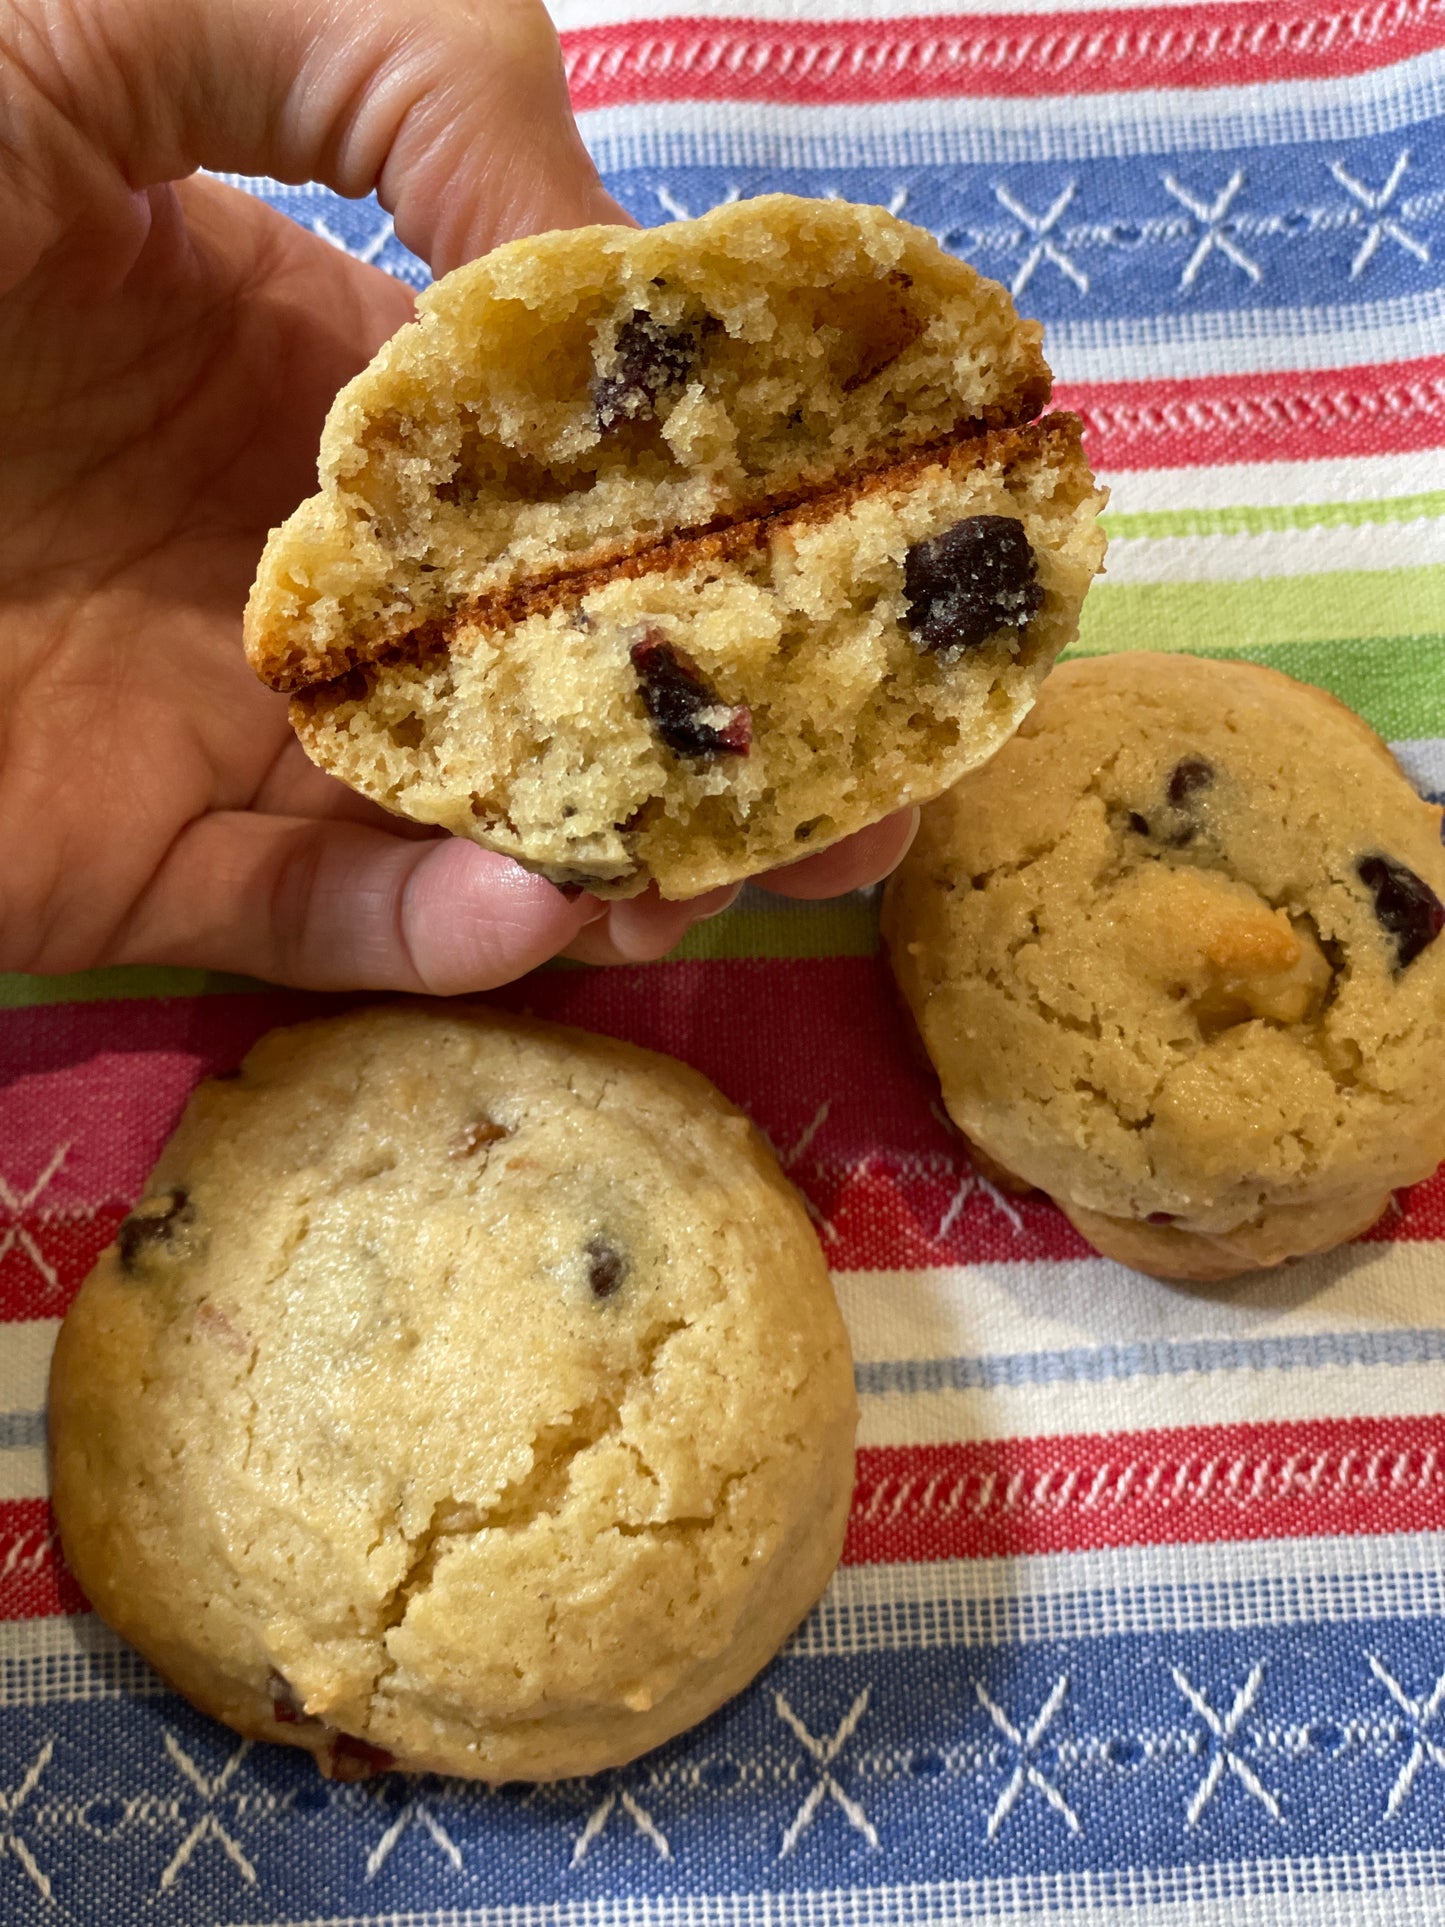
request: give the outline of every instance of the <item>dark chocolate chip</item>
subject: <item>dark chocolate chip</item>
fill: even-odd
[[[599,1298],[608,1298],[618,1290],[624,1281],[629,1268],[626,1256],[604,1237],[596,1237],[585,1246],[588,1263],[588,1280],[592,1293]]]
[[[395,1765],[395,1756],[388,1751],[346,1733],[338,1732],[329,1739],[322,1769],[330,1779],[346,1782],[354,1782],[373,1778],[390,1770]]]
[[[686,382],[696,358],[699,337],[692,327],[665,324],[640,308],[620,329],[615,340],[615,372],[595,377],[591,391],[598,428],[606,432],[622,420],[634,420],[654,414],[659,397]]]
[[[1196,792],[1211,787],[1215,779],[1215,771],[1207,761],[1197,757],[1188,757],[1179,761],[1171,773],[1167,785],[1167,800],[1172,806],[1180,807]]]
[[[1128,828],[1137,835],[1149,835],[1150,827],[1146,818],[1139,813],[1131,811],[1128,816]]]
[[[122,1221],[116,1233],[122,1271],[134,1276],[139,1262],[156,1247],[170,1244],[177,1231],[194,1220],[194,1209],[185,1190],[177,1188],[160,1197],[142,1200],[135,1212]]]
[[[1177,1221],[1177,1214],[1163,1211],[1157,1211],[1147,1214],[1145,1222],[1152,1225],[1162,1225],[1171,1224]]]
[[[1379,853],[1358,859],[1356,873],[1372,895],[1375,915],[1382,928],[1396,940],[1398,968],[1405,968],[1440,935],[1445,926],[1445,905],[1423,878],[1402,864]]]
[[[947,655],[982,644],[1004,628],[1022,629],[1043,604],[1043,593],[1036,580],[1035,558],[1021,522],[1009,516],[979,515],[962,520],[939,535],[910,549],[905,560],[905,624],[925,650]]]
[[[725,754],[748,755],[751,745],[751,716],[748,707],[725,705],[703,679],[696,664],[667,640],[660,630],[650,626],[630,648],[630,658],[638,676],[641,696],[651,722],[666,745],[679,755],[711,757]]]

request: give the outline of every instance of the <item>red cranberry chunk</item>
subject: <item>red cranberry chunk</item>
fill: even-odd
[[[654,414],[659,397],[686,382],[696,358],[699,340],[693,328],[664,324],[644,310],[636,310],[617,333],[615,372],[595,377],[592,394],[598,428],[606,432],[621,421],[640,419]]]
[[[591,1240],[585,1248],[588,1261],[588,1280],[592,1293],[599,1298],[609,1298],[622,1286],[629,1269],[627,1258],[607,1238],[599,1236]]]
[[[336,1781],[353,1782],[369,1779],[389,1771],[395,1765],[395,1756],[385,1749],[343,1732],[336,1732],[328,1740],[322,1768],[328,1777]]]
[[[273,1668],[268,1679],[268,1690],[272,1708],[272,1717],[279,1724],[303,1723],[308,1719],[301,1702],[285,1677]]]
[[[652,724],[665,744],[679,755],[709,757],[727,754],[748,755],[751,745],[751,716],[748,707],[725,705],[708,685],[694,662],[674,646],[657,629],[649,628],[630,648],[630,658],[637,673],[642,701]]]
[[[1170,805],[1177,807],[1185,805],[1190,797],[1200,791],[1211,787],[1215,779],[1215,771],[1207,761],[1198,757],[1188,757],[1178,761],[1167,782],[1167,798]]]
[[[947,656],[981,645],[1003,629],[1022,629],[1042,606],[1043,593],[1037,582],[1034,555],[1021,522],[1012,517],[988,514],[966,518],[930,540],[915,545],[906,556],[904,585],[907,604],[903,621],[924,649]]]
[[[1383,930],[1396,940],[1397,968],[1404,969],[1445,930],[1445,906],[1430,886],[1409,868],[1384,855],[1373,854],[1357,860],[1356,873],[1372,895],[1375,915]]]

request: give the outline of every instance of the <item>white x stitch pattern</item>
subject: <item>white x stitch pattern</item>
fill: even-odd
[[[413,1822],[422,1827],[457,1872],[463,1869],[463,1856],[445,1828],[422,1799],[414,1797],[407,1800],[367,1857],[365,1872],[367,1880],[374,1878]]]
[[[1383,187],[1373,191],[1353,177],[1340,161],[1331,162],[1330,173],[1368,213],[1377,217],[1369,227],[1351,265],[1351,280],[1360,275],[1378,250],[1383,239],[1389,238],[1424,265],[1430,261],[1429,247],[1394,220],[1386,217],[1386,212],[1409,165],[1411,152],[1405,148],[1398,156]]]
[[[255,1868],[235,1838],[227,1831],[213,1811],[208,1810],[197,1819],[161,1874],[158,1891],[167,1891],[173,1886],[198,1847],[208,1838],[216,1839],[247,1885],[254,1886],[258,1883]],[[229,1786],[250,1748],[250,1741],[241,1741],[218,1774],[209,1777],[202,1771],[171,1733],[165,1735],[166,1751],[175,1765],[209,1807]]]
[[[1026,1733],[1019,1730],[979,1681],[975,1683],[976,1697],[1002,1735],[1016,1748],[1019,1756],[1011,1776],[997,1799],[987,1824],[986,1837],[992,1841],[1028,1785],[1037,1789],[1074,1835],[1083,1831],[1077,1814],[1054,1783],[1044,1775],[1033,1755],[1067,1696],[1069,1681],[1067,1673],[1060,1675]]]
[[[670,1843],[653,1819],[631,1792],[624,1789],[614,1789],[608,1793],[593,1811],[574,1846],[570,1866],[575,1868],[583,1862],[591,1845],[604,1829],[614,1809],[619,1807],[632,1819],[637,1830],[649,1840],[662,1859],[671,1860]]]
[[[1276,1821],[1283,1820],[1279,1801],[1229,1743],[1256,1698],[1264,1675],[1263,1665],[1257,1663],[1235,1696],[1228,1714],[1221,1718],[1180,1667],[1170,1668],[1175,1684],[1205,1724],[1217,1743],[1210,1764],[1186,1811],[1186,1826],[1194,1828],[1228,1768]]]
[[[870,1847],[879,1848],[879,1836],[859,1802],[846,1793],[831,1770],[843,1747],[848,1743],[867,1709],[871,1688],[862,1689],[830,1739],[820,1740],[813,1736],[781,1692],[775,1693],[775,1708],[780,1718],[787,1724],[818,1766],[818,1777],[783,1836],[778,1858],[788,1857],[811,1824],[825,1798],[830,1796],[843,1812],[850,1825],[866,1839]]]
[[[37,1755],[13,1791],[0,1790],[0,1860],[12,1854],[46,1901],[52,1898],[52,1884],[15,1826],[16,1816],[43,1774],[52,1756],[55,1742],[52,1736],[43,1743]]]
[[[60,1171],[71,1147],[69,1142],[59,1145],[39,1175],[27,1190],[17,1190],[0,1175],[0,1206],[15,1220],[0,1229],[0,1262],[17,1245],[24,1253],[49,1288],[53,1290],[58,1286],[58,1274],[46,1259],[29,1230],[19,1220],[23,1213],[35,1205]]]
[[[1245,179],[1243,171],[1237,170],[1211,203],[1201,200],[1170,173],[1161,176],[1165,189],[1203,225],[1204,231],[1181,275],[1180,289],[1193,287],[1205,262],[1216,249],[1257,284],[1262,278],[1262,269],[1225,230],[1222,224]]]
[[[1011,285],[1011,292],[1016,298],[1025,290],[1041,264],[1047,262],[1055,267],[1083,294],[1088,294],[1090,283],[1088,274],[1075,263],[1051,237],[1060,218],[1073,201],[1077,183],[1070,181],[1043,214],[1035,214],[1016,198],[1004,184],[994,184],[994,194],[1000,204],[1023,225],[1034,240],[1034,245],[1017,271]]]
[[[1445,1746],[1428,1737],[1428,1731],[1445,1705],[1445,1673],[1437,1680],[1428,1698],[1422,1702],[1407,1695],[1397,1680],[1374,1654],[1366,1654],[1371,1671],[1411,1722],[1413,1729],[1413,1742],[1410,1753],[1395,1781],[1387,1801],[1384,1817],[1393,1819],[1408,1796],[1421,1766],[1429,1762],[1445,1771]]]

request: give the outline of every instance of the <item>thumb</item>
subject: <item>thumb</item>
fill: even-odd
[[[572,120],[558,38],[539,0],[209,0],[70,0],[68,5],[6,8],[0,14],[0,61],[14,85],[0,103],[0,186],[14,188],[0,234],[10,260],[36,261],[83,208],[183,177],[198,168],[318,181],[351,198],[375,191],[394,218],[399,238],[441,273],[511,236],[550,227],[631,220],[604,191]]]
[[[190,965],[244,972],[274,982],[314,989],[372,988],[445,995],[484,990],[514,980],[556,954],[605,909],[588,896],[574,899],[504,857],[455,838],[417,840],[354,822],[264,816],[249,812],[215,812],[195,820],[171,846],[112,947],[111,960]]]

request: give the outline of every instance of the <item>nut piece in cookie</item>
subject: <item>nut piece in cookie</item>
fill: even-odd
[[[1076,626],[1082,598],[1103,557],[1100,505],[1072,416],[1037,418],[1050,393],[1037,324],[1019,320],[1005,292],[881,209],[771,195],[656,230],[592,229],[527,239],[458,271],[420,297],[419,315],[336,400],[322,443],[321,491],[271,536],[247,611],[247,650],[259,676],[292,696],[292,723],[316,763],[393,811],[483,843],[556,881],[622,897],[649,887],[681,899],[795,859],[940,790],[1003,743]]]
[[[271,1034],[249,1055],[243,1080],[202,1084],[165,1153],[152,1193],[83,1285],[58,1338],[49,1396],[54,1502],[68,1561],[98,1612],[194,1703],[248,1736],[307,1750],[330,1778],[429,1770],[495,1781],[567,1777],[620,1765],[704,1717],[752,1678],[819,1596],[840,1553],[851,1488],[856,1405],[848,1344],[814,1231],[759,1133],[696,1072],[632,1046],[462,1006],[383,1008]]]
[[[884,930],[893,967],[941,1081],[948,1112],[994,1166],[1049,1194],[1103,1253],[1159,1276],[1214,1280],[1338,1244],[1372,1225],[1396,1188],[1425,1178],[1445,1156],[1445,862],[1438,810],[1420,800],[1374,733],[1329,695],[1255,666],[1134,652],[1057,668],[1025,726],[996,758],[925,809],[919,836],[885,897]]]

